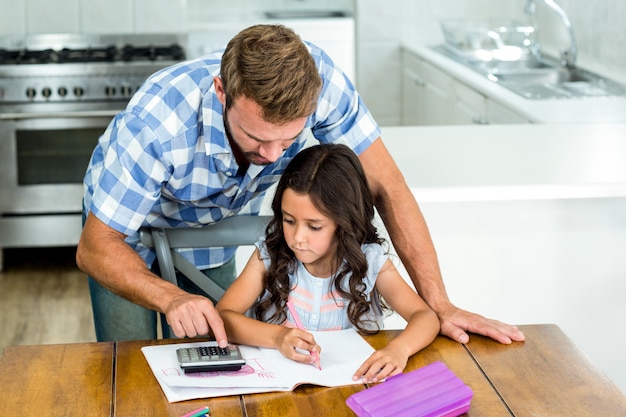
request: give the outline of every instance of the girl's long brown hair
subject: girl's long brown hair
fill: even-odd
[[[376,333],[366,323],[366,315],[371,307],[367,299],[366,286],[363,280],[369,266],[360,245],[367,243],[381,244],[383,240],[372,223],[375,215],[372,195],[364,172],[357,155],[345,145],[331,144],[321,144],[303,150],[294,157],[281,177],[272,203],[273,217],[266,230],[266,242],[271,264],[264,277],[264,285],[269,296],[262,299],[255,307],[256,317],[268,322],[281,323],[286,319],[285,308],[289,293],[289,273],[295,273],[297,262],[293,252],[287,245],[283,236],[282,198],[285,190],[289,188],[299,194],[307,194],[320,212],[334,221],[337,226],[336,232],[337,248],[333,261],[332,285],[339,294],[348,300],[348,316],[351,323],[362,333]]]

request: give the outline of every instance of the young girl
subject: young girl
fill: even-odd
[[[404,331],[384,348],[372,354],[354,374],[354,379],[375,382],[402,372],[410,356],[430,344],[439,332],[439,319],[417,293],[403,280],[382,246],[383,242],[372,223],[374,216],[373,198],[360,162],[354,152],[344,145],[325,144],[307,148],[295,156],[280,179],[272,204],[274,215],[267,228],[265,238],[257,242],[255,251],[242,272],[217,305],[231,342],[278,349],[286,358],[305,363],[314,363],[320,350],[311,334],[296,328],[295,321],[287,307],[287,301],[291,302],[306,329],[316,331],[355,328],[364,334],[374,334],[381,328],[382,314],[380,297],[408,322]],[[297,352],[296,348],[309,351],[311,355]]]

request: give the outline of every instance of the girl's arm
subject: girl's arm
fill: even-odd
[[[357,371],[353,378],[357,380],[362,378],[367,382],[377,382],[389,376],[401,373],[404,369],[409,357],[429,345],[435,338],[440,330],[439,321],[436,314],[414,290],[406,283],[390,260],[388,259],[380,270],[375,286],[385,301],[390,306],[407,321],[407,326],[401,333],[384,348],[372,354]]]
[[[286,358],[305,363],[313,363],[314,359],[313,355],[298,353],[295,348],[318,353],[319,349],[312,335],[305,331],[286,327],[281,325],[266,323],[246,316],[245,314],[254,304],[264,291],[263,284],[263,277],[266,270],[258,250],[256,248],[241,274],[228,289],[216,306],[216,308],[221,315],[229,342],[278,349]]]

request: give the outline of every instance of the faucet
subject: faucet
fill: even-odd
[[[530,16],[534,16],[536,11],[536,2],[541,2],[558,14],[564,25],[568,33],[570,43],[569,48],[563,51],[560,58],[561,65],[570,68],[575,67],[578,51],[572,25],[564,10],[553,0],[527,0],[524,12]],[[540,52],[540,47],[536,41],[531,46],[531,52],[538,56]]]

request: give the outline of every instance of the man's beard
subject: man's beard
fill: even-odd
[[[229,143],[236,157],[238,156],[242,157],[249,163],[255,165],[269,165],[273,162],[266,161],[262,156],[257,153],[253,152],[244,152],[237,142],[235,141],[231,131],[227,115],[227,110],[225,106],[223,108],[223,118],[225,133],[227,137]],[[241,165],[239,159],[238,161]]]

